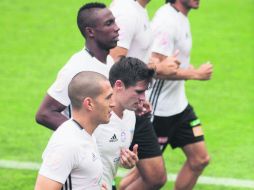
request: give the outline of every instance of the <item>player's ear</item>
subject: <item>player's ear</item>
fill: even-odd
[[[93,102],[92,98],[88,97],[86,97],[83,101],[83,108],[84,106],[87,110],[92,111],[93,109]]]
[[[95,37],[94,36],[94,31],[92,27],[86,27],[85,30],[86,36],[90,37],[91,38]]]
[[[120,80],[116,80],[114,86],[115,88],[119,90],[120,88],[121,90],[124,86],[123,82]]]

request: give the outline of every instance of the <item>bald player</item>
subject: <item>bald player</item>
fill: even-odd
[[[104,124],[108,123],[111,115],[111,111],[114,105],[112,99],[112,89],[110,84],[106,77],[96,72],[84,71],[77,74],[71,81],[68,88],[68,92],[72,107],[72,118],[63,123],[53,134],[49,141],[47,146],[43,154],[43,162],[41,166],[35,187],[36,190],[60,190],[65,183],[65,188],[75,190],[83,190],[87,189],[92,190],[97,190],[102,189],[103,185],[102,179],[103,169],[98,150],[92,134],[99,124]]]

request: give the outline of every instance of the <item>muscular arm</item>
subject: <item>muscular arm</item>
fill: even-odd
[[[35,190],[60,190],[62,188],[62,184],[60,183],[50,179],[41,175],[38,175],[35,187]]]
[[[68,119],[63,115],[61,113],[66,107],[53,98],[47,94],[41,104],[39,109],[36,114],[36,122],[50,129],[55,130],[65,121]]]
[[[211,77],[213,71],[212,69],[212,65],[209,63],[204,63],[206,64],[202,64],[199,68],[195,68],[191,65],[187,68],[179,68],[177,69],[175,74],[173,75],[169,75],[166,77],[164,77],[164,79],[175,80],[209,80]],[[167,56],[157,53],[152,53],[152,59],[158,60],[158,61],[162,63],[165,60],[169,58]]]

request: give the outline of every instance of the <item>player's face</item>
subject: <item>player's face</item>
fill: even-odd
[[[191,9],[195,9],[199,8],[199,4],[200,0],[180,0],[180,1],[186,8]]]
[[[103,85],[102,92],[95,100],[95,111],[96,109],[95,117],[99,124],[104,124],[109,122],[111,114],[112,109],[115,105],[112,98],[113,91],[111,86],[109,82],[110,81],[104,81],[102,85]]]
[[[115,22],[115,18],[110,10],[106,8],[98,10],[96,25],[94,28],[95,35],[95,39],[99,46],[104,49],[109,50],[115,47],[116,47],[119,35],[118,33],[119,29]]]
[[[129,110],[136,111],[145,100],[145,92],[148,88],[148,84],[149,85],[147,81],[138,81],[135,86],[131,86],[127,88],[123,91],[122,99],[123,105],[124,108]]]

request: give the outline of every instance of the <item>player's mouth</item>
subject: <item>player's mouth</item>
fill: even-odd
[[[112,39],[115,41],[119,41],[119,34],[117,32],[117,35]]]

